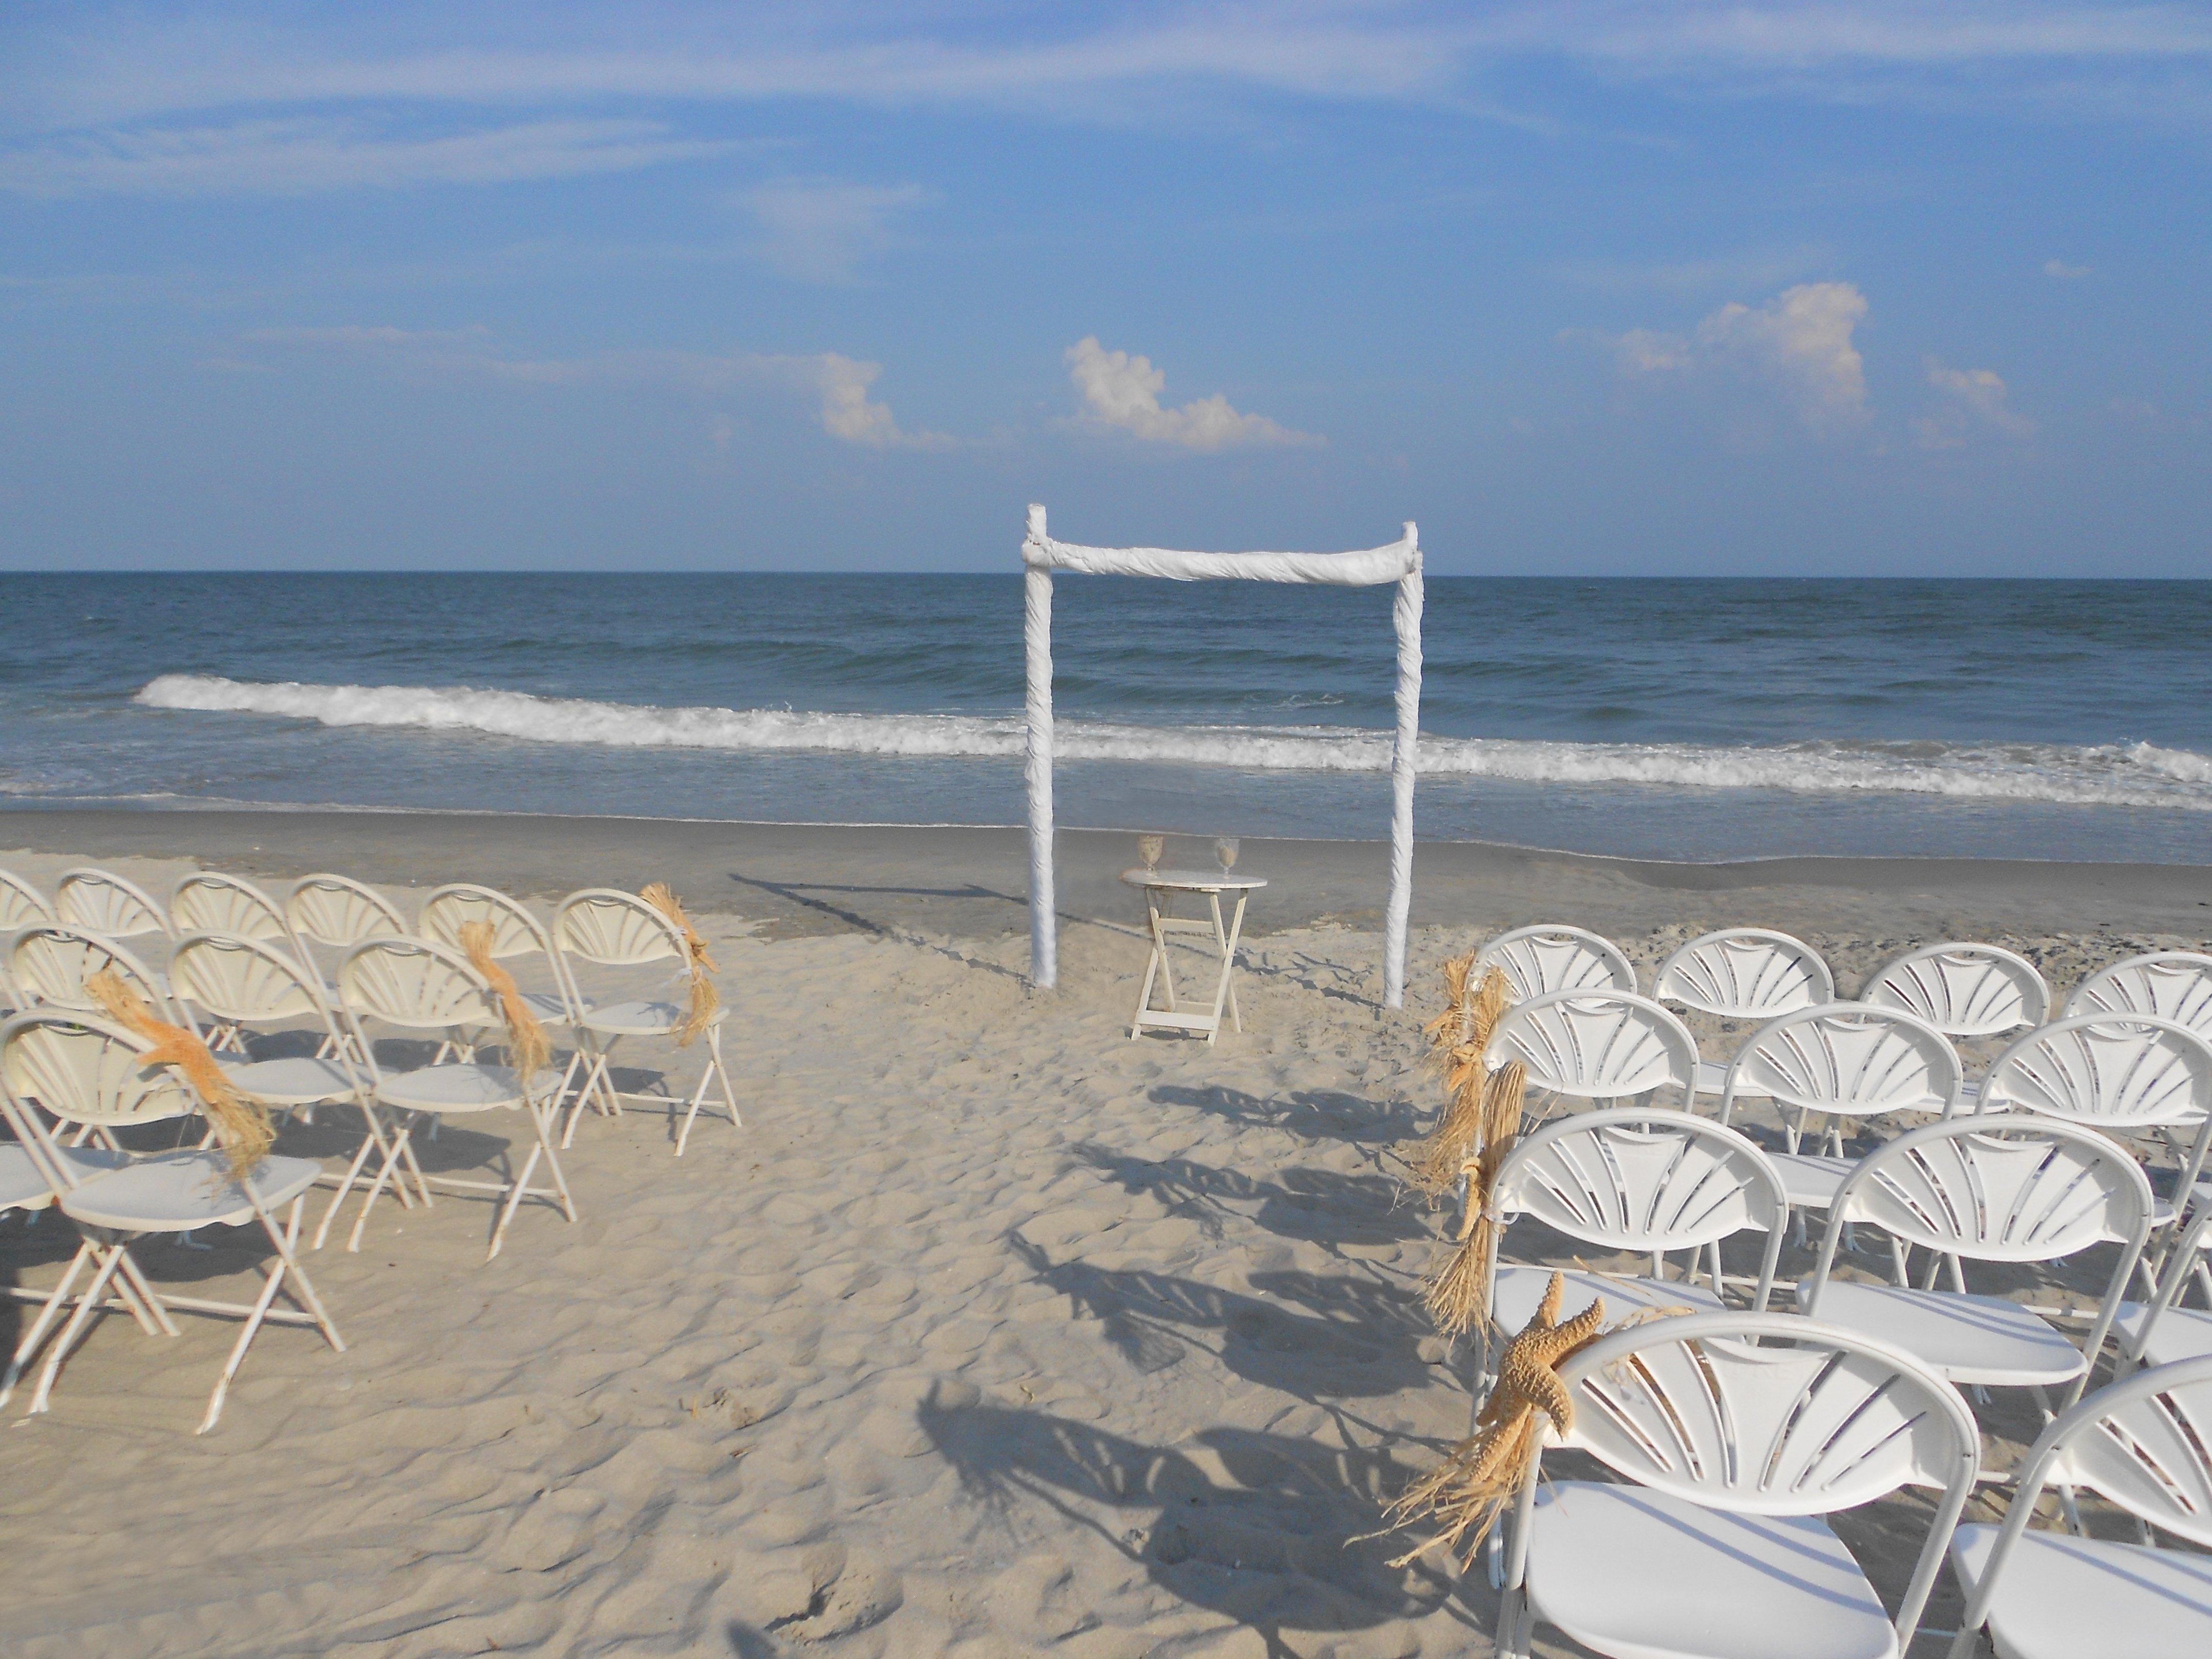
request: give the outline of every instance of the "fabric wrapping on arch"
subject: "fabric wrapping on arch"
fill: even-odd
[[[1053,848],[1052,729],[1050,623],[1053,570],[1185,580],[1239,580],[1347,586],[1398,585],[1393,614],[1397,645],[1396,724],[1392,764],[1391,888],[1385,921],[1384,1002],[1390,1008],[1403,1006],[1405,951],[1412,878],[1413,803],[1418,772],[1418,732],[1424,585],[1416,526],[1409,521],[1398,542],[1347,553],[1202,552],[1151,548],[1104,549],[1059,542],[1047,533],[1045,508],[1030,504],[1024,545],[1027,732],[1024,773],[1028,793],[1033,983],[1043,989],[1056,984],[1056,926]]]

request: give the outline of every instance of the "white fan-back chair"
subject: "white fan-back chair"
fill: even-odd
[[[565,897],[556,908],[551,933],[570,994],[576,1000],[577,1031],[588,1054],[586,1078],[577,1090],[562,1143],[570,1145],[586,1100],[596,1091],[605,1111],[620,1112],[622,1098],[651,1098],[616,1090],[610,1060],[616,1045],[625,1037],[672,1037],[684,1025],[687,1010],[682,1003],[653,999],[587,1000],[574,964],[580,962],[606,967],[634,967],[673,962],[677,982],[688,980],[691,957],[684,935],[665,915],[636,895],[614,889],[583,889]],[[704,1033],[708,1060],[687,1103],[669,1098],[669,1109],[684,1109],[675,1150],[680,1158],[712,1081],[719,1084],[732,1126],[742,1125],[738,1105],[724,1063],[720,1038],[726,1007],[718,1009]]]
[[[431,1188],[495,1194],[500,1202],[486,1259],[497,1255],[514,1212],[525,1196],[552,1200],[572,1224],[578,1217],[553,1145],[550,1073],[526,1079],[512,1067],[466,1060],[444,1060],[409,1070],[388,1069],[375,1056],[370,1029],[378,1024],[443,1043],[502,1022],[490,988],[464,957],[441,945],[413,939],[372,938],[351,948],[337,971],[341,1003],[375,1103],[399,1115],[388,1150],[349,1234],[348,1249],[357,1250],[366,1221],[387,1182],[399,1178],[398,1165],[406,1161],[425,1205],[432,1202]],[[532,1146],[520,1172],[501,1182],[422,1175],[412,1164],[411,1139],[418,1121],[501,1110],[525,1112],[532,1127]],[[549,1188],[529,1185],[542,1157],[554,1184]]]
[[[204,871],[186,875],[176,884],[169,909],[173,932],[179,936],[189,933],[219,933],[275,944],[289,951],[295,948],[293,931],[280,904],[269,894],[241,878],[219,872]]]
[[[2112,964],[2084,979],[2069,996],[2063,1012],[2069,1016],[2105,1012],[2144,1013],[2173,1020],[2212,1036],[2212,955],[2174,951],[2146,953]]]
[[[1911,1012],[1954,1039],[1988,1036],[2044,1022],[2051,1003],[2048,987],[2034,965],[2014,951],[1986,944],[1948,942],[1919,947],[1894,958],[1870,976],[1861,994],[1861,1001]]]
[[[2109,1331],[2149,1231],[2153,1197],[2135,1159],[2102,1134],[2069,1122],[2014,1113],[1953,1117],[1899,1135],[1863,1159],[1836,1192],[1814,1275],[1796,1287],[1804,1316],[1865,1333],[1912,1352],[1956,1383],[2080,1390]],[[1961,1260],[2022,1264],[2055,1261],[2105,1243],[2120,1245],[2117,1263],[2081,1347],[2020,1303],[1966,1291]],[[1902,1246],[1932,1251],[1927,1285],[1866,1284],[1831,1279],[1842,1228],[1853,1224],[1881,1227]],[[1952,1289],[1932,1287],[1938,1263],[1949,1266]]]
[[[1782,1180],[1762,1150],[1738,1132],[1686,1114],[1626,1108],[1580,1113],[1555,1121],[1520,1139],[1499,1163],[1492,1192],[1492,1208],[1505,1230],[1524,1216],[1604,1250],[1649,1254],[1651,1276],[1623,1278],[1578,1271],[1568,1273],[1568,1302],[1577,1308],[1600,1294],[1615,1309],[1681,1306],[1700,1312],[1725,1310],[1718,1273],[1717,1244],[1741,1231],[1763,1230],[1767,1237],[1752,1306],[1762,1311],[1771,1289],[1788,1209]],[[1492,1321],[1509,1335],[1526,1327],[1547,1290],[1552,1268],[1498,1263],[1494,1258],[1487,1266]],[[1714,1250],[1711,1289],[1688,1278],[1698,1254]],[[1691,1253],[1683,1278],[1666,1279],[1664,1255],[1677,1249]]]
[[[313,945],[320,945],[343,953],[368,939],[406,936],[410,931],[398,909],[374,889],[352,878],[330,872],[316,872],[295,881],[285,901],[284,917],[297,939],[301,963],[319,973],[323,971],[313,958]],[[333,974],[325,975],[325,994],[334,1004],[337,1000],[337,982]],[[350,1031],[344,1033],[345,1042],[352,1042]]]
[[[1784,1654],[1831,1659],[1893,1659],[1911,1644],[1955,1526],[1978,1474],[1978,1431],[1958,1390],[1899,1348],[1790,1316],[1728,1313],[1653,1320],[1603,1338],[1558,1366],[1575,1412],[1572,1431],[1559,1437],[1543,1419],[1534,1462],[1546,1443],[1592,1455],[1630,1484],[1530,1480],[1524,1487],[1507,1535],[1497,1650],[1502,1656],[1527,1655],[1540,1619],[1597,1653],[1628,1659],[1760,1659]],[[1934,1516],[1893,1621],[1856,1561],[1822,1517],[1868,1503],[1905,1486],[1935,1489]]]
[[[0,934],[39,921],[51,921],[58,919],[50,902],[30,881],[13,872],[0,868]]]
[[[2212,1650],[2212,1555],[2152,1546],[2149,1526],[2204,1548],[2212,1547],[2212,1357],[2199,1357],[2137,1373],[2097,1392],[2050,1424],[2024,1460],[2016,1493],[2002,1525],[1960,1527],[1950,1543],[1953,1566],[1968,1598],[1966,1616],[1951,1651],[1954,1659],[1971,1659],[1978,1632],[1986,1625],[2001,1659],[2197,1659]],[[2146,1524],[2143,1543],[2107,1541],[2030,1528],[2038,1498],[2051,1485],[2066,1493],[2090,1490]]]
[[[2168,1256],[2148,1304],[2123,1303],[2114,1322],[2122,1354],[2130,1363],[2157,1365],[2212,1354],[2212,1273],[2207,1273],[2207,1254],[2212,1252],[2212,1210],[2203,1210],[2189,1223]],[[2207,1303],[2203,1310],[2182,1305],[2181,1296],[2193,1280]]]
[[[88,981],[104,971],[113,974],[130,990],[151,1005],[156,1015],[167,1023],[191,1026],[188,1014],[173,1000],[168,981],[111,936],[70,924],[38,923],[17,931],[7,945],[8,977],[27,1007],[41,1005],[91,1012],[98,1006],[87,988]]]
[[[54,1340],[29,1410],[45,1412],[62,1364],[114,1293],[147,1331],[175,1336],[172,1310],[239,1318],[245,1322],[212,1391],[198,1432],[216,1425],[229,1385],[264,1322],[314,1324],[336,1352],[344,1342],[296,1257],[305,1196],[322,1171],[315,1160],[268,1155],[240,1182],[230,1177],[225,1155],[218,1150],[167,1152],[120,1161],[112,1169],[87,1174],[77,1153],[61,1146],[26,1100],[27,1094],[63,1125],[106,1125],[173,1115],[167,1100],[190,1090],[167,1068],[146,1068],[140,1059],[150,1045],[105,1018],[59,1011],[40,1011],[16,1017],[0,1028],[0,1109],[20,1144],[41,1167],[62,1211],[81,1229],[81,1248],[33,1323],[0,1389],[3,1398],[67,1308],[74,1310]],[[129,1255],[135,1238],[258,1222],[275,1253],[258,1296],[250,1304],[168,1294],[149,1283]],[[95,1270],[84,1292],[72,1297],[76,1279],[88,1265]],[[288,1310],[274,1305],[280,1293],[295,1304]]]
[[[1795,1206],[1825,1211],[1854,1164],[1842,1154],[1839,1118],[1863,1118],[1905,1112],[1944,1115],[1954,1107],[1961,1079],[1961,1061],[1949,1040],[1923,1020],[1901,1011],[1847,1002],[1832,1002],[1783,1015],[1753,1034],[1726,1071],[1718,1121],[1731,1122],[1738,1101],[1747,1097],[1771,1099],[1785,1112],[1788,1151],[1774,1157]],[[1802,1124],[1813,1114],[1829,1119],[1830,1152],[1811,1154],[1801,1149]]]
[[[552,990],[523,990],[523,1000],[543,1024],[574,1030],[578,1004],[545,928],[524,904],[498,890],[472,884],[451,884],[434,890],[422,902],[415,930],[417,935],[465,955],[460,931],[471,923],[485,923],[492,929],[490,957],[501,962],[536,956],[544,957],[553,981]],[[579,1065],[580,1054],[572,1054],[561,1085],[563,1095]]]
[[[55,912],[58,921],[119,939],[157,933],[166,938],[173,932],[164,910],[145,890],[115,872],[88,866],[65,871],[56,884]]]
[[[1692,1103],[1698,1060],[1694,1039],[1680,1019],[1653,1000],[1623,992],[1567,990],[1538,994],[1512,1005],[1495,1026],[1484,1060],[1493,1073],[1516,1060],[1524,1066],[1531,1089],[1557,1096],[1609,1101],[1650,1096],[1650,1106],[1665,1105],[1662,1094],[1672,1091],[1674,1103],[1687,1111]]]
[[[1609,990],[1634,994],[1638,988],[1634,969],[1617,946],[1598,934],[1567,925],[1540,924],[1511,930],[1489,941],[1477,954],[1474,977],[1493,965],[1504,974],[1516,1001],[1559,990]]]
[[[358,1106],[366,1123],[362,1143],[343,1175],[331,1178],[337,1188],[316,1230],[313,1246],[322,1248],[334,1218],[358,1180],[372,1151],[390,1153],[392,1144],[362,1067],[352,1060],[353,1046],[341,1042],[337,1018],[321,994],[318,979],[270,942],[220,934],[190,933],[179,939],[173,957],[172,980],[179,995],[234,1029],[305,1024],[321,1039],[317,1054],[219,1060],[228,1078],[241,1091],[279,1112],[299,1111],[311,1118],[313,1108],[331,1103]],[[397,1188],[403,1203],[411,1206],[414,1198],[402,1181]]]
[[[1789,934],[1751,927],[1719,930],[1686,943],[1662,962],[1655,981],[1653,998],[1726,1019],[1762,1021],[1835,1000],[1832,974],[1823,958],[1811,946]],[[1729,1066],[1725,1060],[1706,1060],[1700,1061],[1698,1088],[1702,1095],[1722,1092]]]

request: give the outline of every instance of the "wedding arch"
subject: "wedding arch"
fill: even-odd
[[[1024,567],[1027,732],[1024,772],[1028,796],[1033,982],[1048,989],[1057,982],[1057,952],[1054,858],[1053,743],[1051,626],[1053,571],[1190,580],[1224,579],[1347,586],[1397,585],[1393,613],[1397,649],[1396,720],[1392,766],[1391,874],[1384,936],[1384,999],[1387,1007],[1402,1007],[1412,872],[1413,809],[1416,777],[1424,585],[1415,524],[1406,521],[1400,540],[1372,550],[1332,554],[1194,552],[1148,548],[1103,549],[1058,542],[1048,536],[1046,509],[1031,503],[1022,552]]]

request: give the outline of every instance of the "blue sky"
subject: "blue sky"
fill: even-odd
[[[2212,575],[2212,7],[2065,3],[1340,5],[10,6],[0,40],[0,567],[1010,568],[1030,499],[1067,539],[1226,546],[1368,546],[1413,517],[1437,571]]]

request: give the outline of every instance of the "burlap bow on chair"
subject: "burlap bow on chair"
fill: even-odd
[[[276,1133],[264,1106],[242,1095],[232,1084],[204,1042],[192,1030],[160,1020],[150,1006],[111,969],[103,969],[85,980],[85,991],[112,1018],[152,1045],[140,1057],[143,1067],[167,1066],[179,1073],[199,1097],[210,1128],[227,1157],[228,1177],[241,1184],[272,1147]]]
[[[686,1019],[676,1036],[679,1047],[687,1046],[705,1032],[721,1002],[711,975],[720,970],[704,939],[696,931],[669,884],[655,881],[642,889],[639,896],[680,931],[687,951],[690,988]]]

